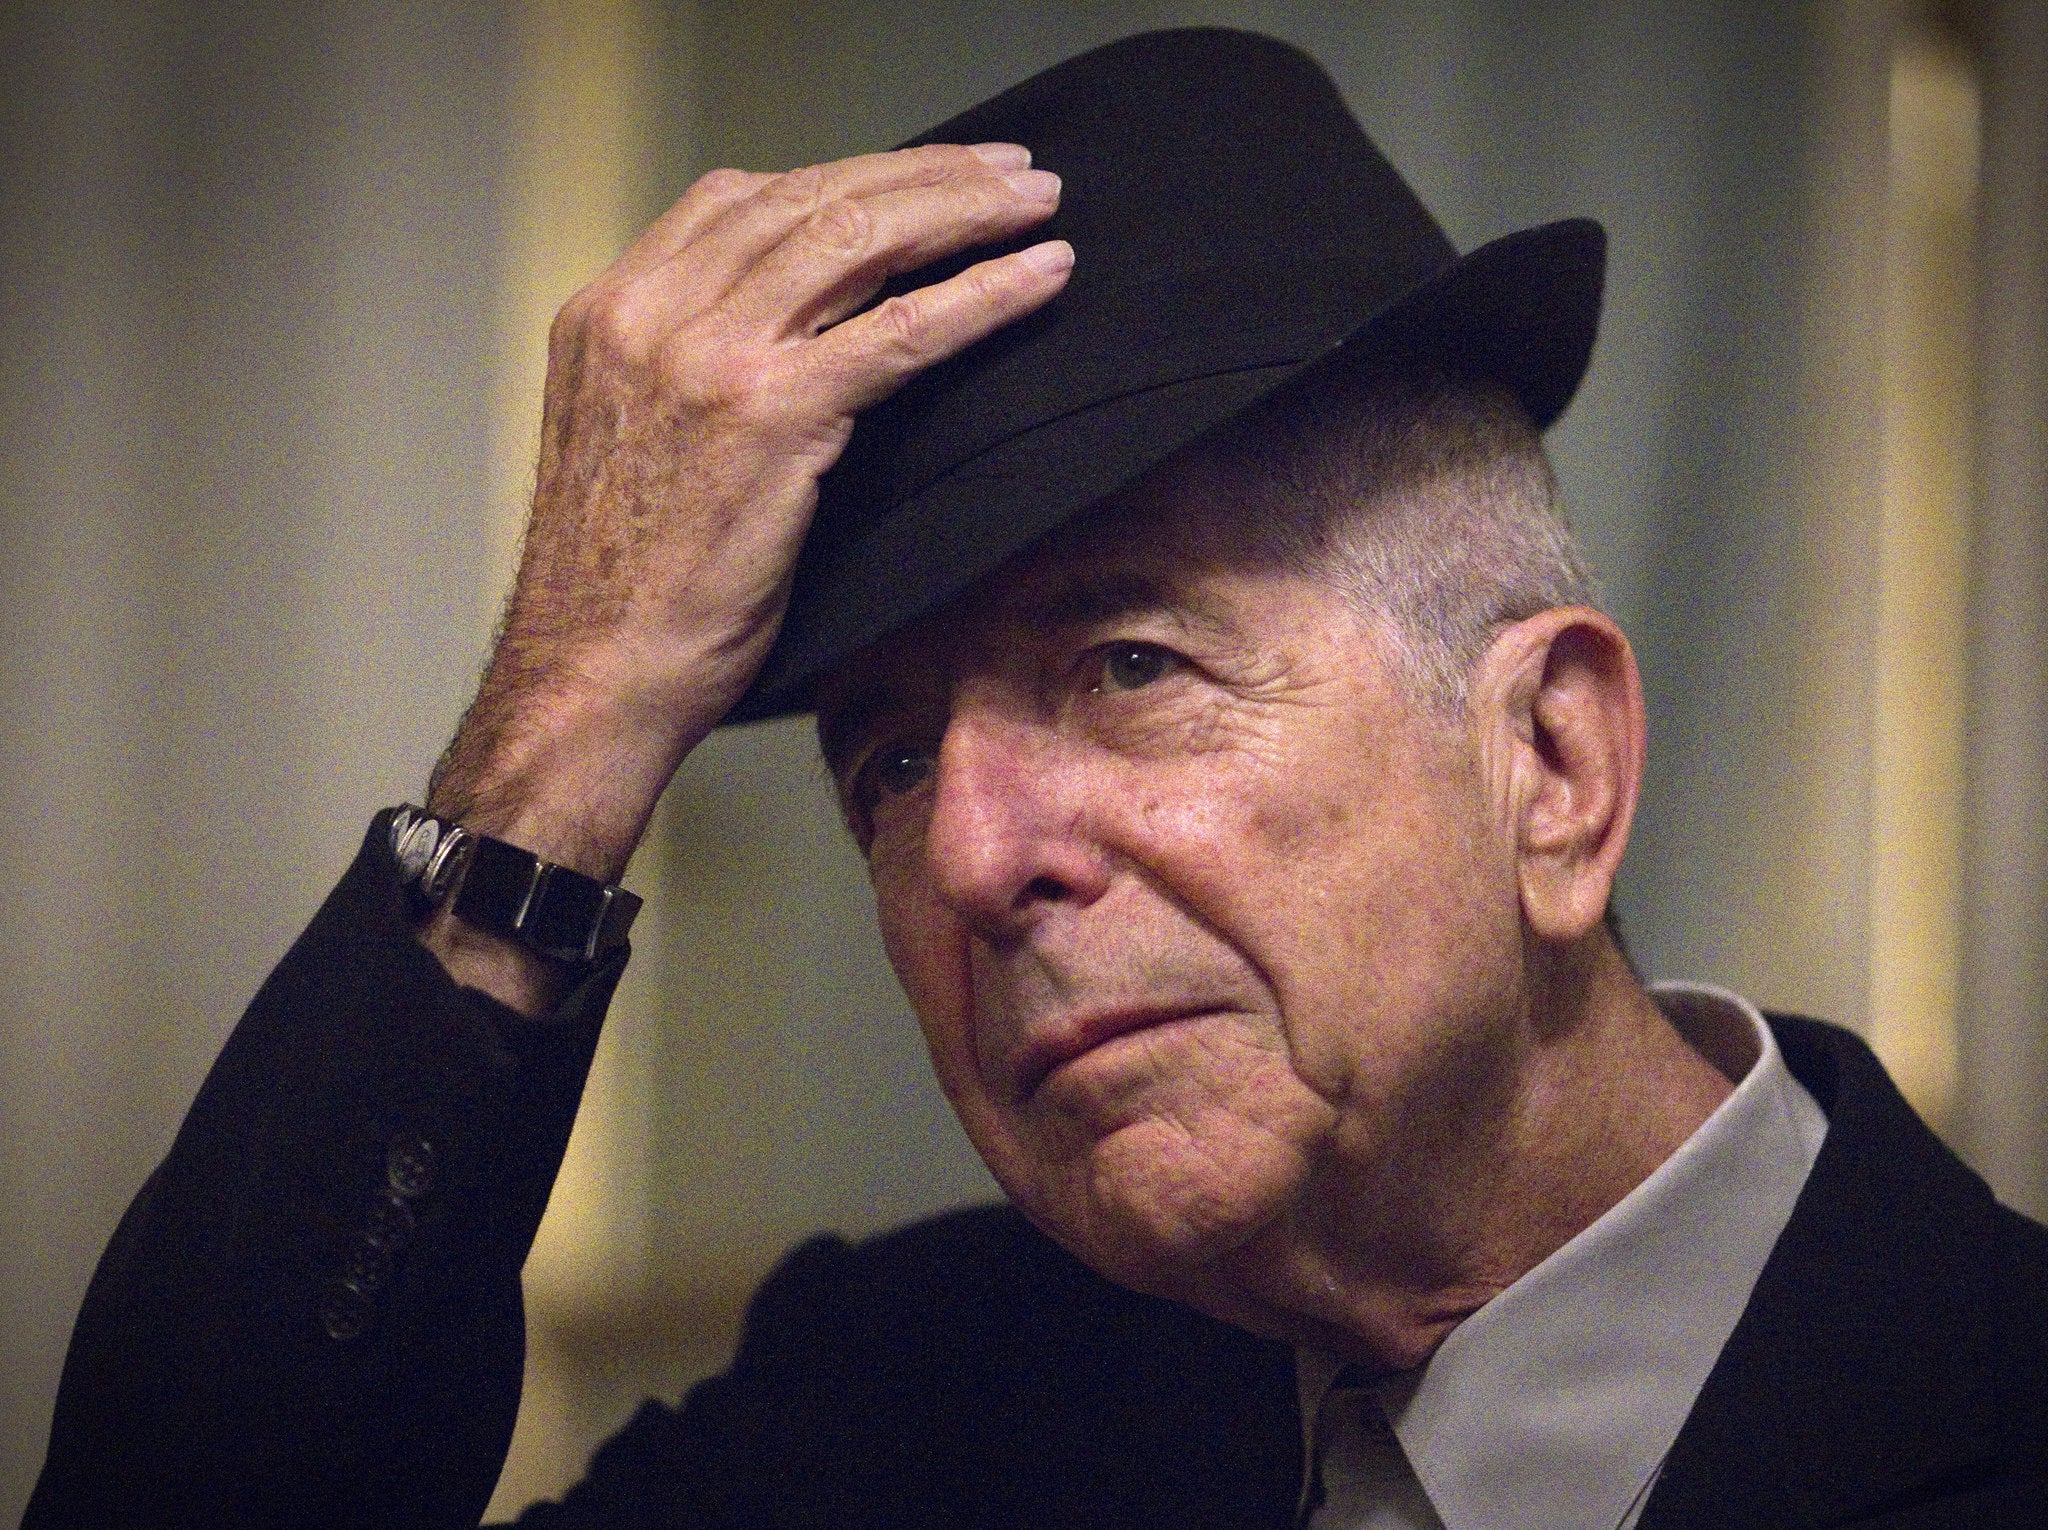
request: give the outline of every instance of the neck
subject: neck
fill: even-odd
[[[1518,1033],[1504,1049],[1495,1086],[1467,1094],[1435,1129],[1418,1133],[1406,1153],[1347,1163],[1340,1149],[1312,1197],[1317,1211],[1274,1225],[1209,1274],[1192,1303],[1251,1329],[1388,1371],[1421,1365],[1456,1325],[1602,1215],[1667,1159],[1727,1097],[1733,1085],[1676,1032],[1602,930],[1566,950],[1539,953],[1531,968],[1532,992]]]

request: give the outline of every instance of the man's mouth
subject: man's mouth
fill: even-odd
[[[1048,1079],[1065,1065],[1118,1038],[1210,1012],[1202,1006],[1149,1006],[1101,1011],[1070,1018],[1028,1034],[1017,1053],[1011,1071],[1015,1084],[1015,1098],[1019,1104],[1029,1104]]]

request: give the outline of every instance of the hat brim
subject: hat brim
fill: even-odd
[[[1539,428],[1547,428],[1567,407],[1588,367],[1597,329],[1605,264],[1605,233],[1591,220],[1571,219],[1504,236],[1449,264],[1319,355],[1190,377],[1077,409],[1010,437],[924,488],[817,567],[795,589],[782,634],[756,682],[726,719],[736,724],[807,712],[823,675],[861,649],[932,612],[1047,534],[1313,367],[1365,367],[1409,358],[1450,375],[1497,381],[1515,393]]]

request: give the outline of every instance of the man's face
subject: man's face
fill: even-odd
[[[1386,634],[1325,584],[1234,551],[1228,518],[1153,493],[1093,516],[1007,566],[966,600],[847,664],[828,686],[820,726],[850,820],[866,849],[886,947],[924,1029],[938,1076],[974,1143],[1016,1204],[1076,1254],[1128,1283],[1184,1296],[1238,1261],[1275,1257],[1288,1239],[1332,1234],[1321,1186],[1378,1182],[1390,1198],[1411,1193],[1409,1169],[1489,1094],[1507,1018],[1521,1003],[1520,929],[1512,853],[1465,722],[1422,709],[1400,687]]]

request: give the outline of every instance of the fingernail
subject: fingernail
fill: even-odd
[[[985,165],[1002,170],[1020,170],[1030,163],[1030,151],[1020,143],[969,143],[966,150]]]
[[[1012,143],[997,142],[969,145],[969,150],[985,163],[997,169],[1022,169],[1031,163],[1031,151],[1024,146]]]
[[[1044,274],[1051,275],[1069,270],[1075,263],[1075,253],[1071,244],[1063,240],[1050,240],[1030,247],[1020,252],[1017,258],[1030,267]]]
[[[1052,202],[1058,199],[1061,187],[1060,177],[1052,172],[1032,169],[1016,171],[1005,177],[1009,185],[1024,199],[1032,201]]]

